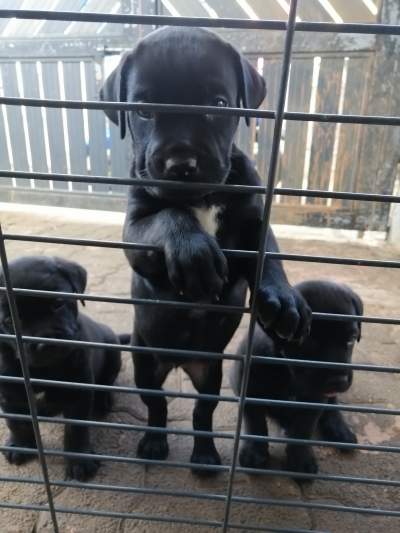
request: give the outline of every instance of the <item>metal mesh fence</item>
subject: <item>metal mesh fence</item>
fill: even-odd
[[[12,448],[21,453],[37,454],[42,468],[42,478],[0,477],[1,482],[28,483],[46,486],[47,505],[0,502],[0,508],[50,511],[54,532],[59,532],[57,517],[61,512],[113,518],[138,519],[159,522],[162,529],[162,522],[227,530],[297,532],[309,530],[235,523],[231,516],[232,502],[286,507],[400,517],[400,511],[371,507],[358,507],[315,502],[236,496],[233,491],[236,472],[256,473],[251,469],[237,466],[239,442],[250,439],[269,442],[338,447],[384,453],[400,453],[400,446],[340,443],[332,443],[316,439],[306,440],[283,437],[257,437],[241,432],[245,402],[263,405],[272,405],[298,408],[299,404],[293,401],[265,400],[246,397],[251,360],[273,365],[282,363],[281,358],[252,356],[257,300],[253,300],[249,306],[241,307],[227,305],[149,300],[85,294],[75,294],[23,289],[12,287],[6,250],[6,241],[35,242],[121,249],[126,248],[152,251],[157,248],[139,243],[126,244],[122,242],[13,234],[0,232],[0,255],[6,286],[0,289],[7,294],[14,327],[14,335],[1,334],[0,339],[14,341],[22,365],[23,377],[0,376],[1,382],[24,383],[29,401],[30,415],[3,412],[0,417],[33,422],[37,449]],[[217,312],[250,314],[247,354],[215,353],[136,346],[123,347],[128,351],[144,354],[148,352],[184,358],[242,360],[244,368],[239,395],[221,396],[140,389],[136,387],[95,385],[31,378],[25,352],[25,344],[39,342],[56,346],[68,345],[121,350],[119,345],[22,336],[15,296],[20,294],[49,298],[55,297],[121,304],[130,304],[171,308],[200,309]],[[230,440],[233,446],[230,465],[198,465],[200,469],[229,473],[226,494],[138,487],[91,482],[85,483],[50,479],[46,461],[47,456],[91,457],[104,461],[189,469],[193,464],[180,461],[161,461],[102,454],[82,454],[44,449],[38,423],[73,424],[141,432],[143,426],[111,422],[89,421],[52,417],[38,416],[33,385],[78,389],[107,390],[131,395],[144,394],[158,396],[216,400],[237,404],[237,424],[234,432],[222,431],[210,433],[215,437]],[[257,258],[255,288],[260,286],[265,253],[272,259],[397,269],[400,261],[387,261],[265,252],[273,194],[390,203],[400,203],[400,196],[362,193],[276,188],[275,183],[283,120],[386,125],[400,126],[400,117],[284,112],[293,39],[296,31],[315,32],[333,32],[400,35],[400,26],[376,24],[340,24],[301,22],[296,21],[297,0],[291,0],[288,22],[260,20],[180,18],[168,17],[19,10],[0,10],[0,18],[38,19],[63,21],[106,22],[120,24],[168,25],[281,30],[286,32],[278,104],[275,110],[258,110],[196,106],[76,101],[1,97],[0,105],[84,109],[150,110],[160,112],[236,115],[274,120],[273,140],[266,187],[180,183],[182,187],[199,189],[204,188],[238,194],[251,192],[266,195],[262,231],[258,251],[222,250],[227,255]],[[53,495],[54,487],[71,487],[97,490],[188,498],[222,502],[226,507],[221,521],[173,516],[158,516],[146,514],[54,506]],[[92,184],[100,182],[135,186],[131,179],[9,171],[0,171],[0,177],[12,177],[18,179],[35,179]],[[263,475],[298,477],[336,482],[400,487],[400,480],[396,480],[325,474],[300,474],[274,469],[262,470]],[[293,359],[286,360],[289,364],[333,368],[344,368],[375,373],[400,373],[400,366],[334,363]],[[400,318],[313,313],[318,319],[351,320],[380,324],[400,325]],[[344,411],[400,416],[400,409],[341,404],[339,408]],[[149,427],[150,432],[190,436],[211,436],[207,431]],[[321,407],[337,410],[338,405],[302,403],[301,407]],[[177,182],[153,181],[147,184],[177,188]],[[0,446],[1,451],[7,451],[10,447]]]

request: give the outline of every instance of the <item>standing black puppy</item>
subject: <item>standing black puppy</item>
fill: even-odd
[[[131,295],[142,298],[220,303],[240,306],[244,304],[247,287],[254,288],[255,259],[226,258],[220,249],[258,250],[264,202],[258,195],[215,193],[211,189],[168,188],[146,184],[149,179],[176,181],[191,183],[260,185],[260,179],[251,162],[233,143],[239,119],[233,116],[143,112],[106,111],[109,119],[120,126],[122,138],[128,128],[133,140],[134,158],[130,175],[141,184],[130,188],[124,232],[124,242],[157,246],[159,251],[125,250],[134,272]],[[118,67],[108,78],[101,92],[104,101],[145,102],[258,108],[267,94],[264,79],[233,47],[212,33],[201,29],[163,28],[144,38],[133,51],[125,55]],[[133,343],[142,346],[222,352],[239,324],[240,315],[139,306],[135,310]],[[300,294],[290,286],[279,260],[266,261],[259,299],[259,319],[283,338],[298,338],[304,335],[309,325],[309,309]],[[175,366],[182,366],[200,393],[219,394],[222,374],[221,361],[161,356],[134,354],[136,384],[141,388],[160,389],[169,371]],[[138,447],[139,457],[163,460],[169,454],[166,434],[146,432]],[[192,463],[220,464],[220,458],[211,437],[195,437]],[[148,426],[166,427],[167,405],[165,398],[143,395],[142,400],[148,406]],[[212,431],[212,414],[218,402],[199,400],[193,412],[193,425],[196,430]],[[277,246],[271,231],[267,248],[276,252]]]
[[[340,363],[350,363],[355,342],[361,339],[361,323],[356,321],[341,321],[313,319],[309,336],[300,343],[274,341],[260,327],[256,330],[253,355],[260,356],[282,357],[282,365],[268,364],[257,361],[252,361],[247,392],[247,397],[280,400],[290,400],[336,404],[338,394],[349,389],[352,382],[352,369],[340,369],[296,366],[284,362],[285,357],[291,358]],[[348,426],[339,410],[329,410],[267,406],[248,403],[244,409],[246,434],[268,436],[266,414],[277,420],[291,438],[310,439],[314,431],[318,429],[323,439],[329,441],[351,443],[357,442],[356,437]],[[353,315],[363,315],[363,305],[359,296],[347,286],[327,281],[307,281],[296,286],[314,312]],[[289,470],[297,472],[316,473],[319,468],[311,446],[305,445],[289,445],[287,447],[287,458]],[[268,464],[268,443],[248,440],[243,446],[240,455],[240,464],[245,467],[256,468],[265,468]],[[240,388],[241,362],[235,362],[232,374],[232,385],[237,394]],[[238,353],[246,353],[247,341],[245,338],[240,345]]]
[[[24,345],[32,378],[95,384],[112,385],[119,371],[121,362],[119,351],[100,349],[50,345],[39,342]],[[118,340],[110,328],[94,321],[79,312],[76,300],[57,298],[44,298],[17,294],[16,299],[23,335],[30,336],[117,344]],[[76,263],[55,257],[27,256],[10,262],[10,273],[13,287],[24,289],[84,293],[87,276],[85,269]],[[103,417],[111,408],[111,393],[107,391],[98,391],[34,385],[39,415],[52,416],[61,413],[68,419],[93,419],[94,413]],[[30,414],[24,384],[0,382],[0,406],[5,413]],[[64,447],[67,452],[92,453],[88,426],[65,424]],[[7,418],[10,435],[6,446],[36,448],[32,423]],[[0,374],[4,376],[22,376],[20,361],[17,356],[14,342],[0,339]],[[85,480],[94,475],[100,465],[96,460],[73,459],[67,458],[66,477]],[[0,334],[14,334],[6,293],[0,293]],[[21,464],[35,457],[15,451],[6,451],[5,456],[10,463]],[[3,274],[0,270],[0,286],[5,286]]]

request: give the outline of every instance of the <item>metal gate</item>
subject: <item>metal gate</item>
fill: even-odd
[[[80,87],[86,86],[86,94],[89,99],[95,78],[91,63],[84,60],[75,61],[66,61],[62,67],[56,62],[42,62],[41,66],[34,62],[27,62],[23,65],[15,67],[9,64],[2,64],[3,84],[7,90],[16,90],[28,72],[37,83],[32,83],[32,87],[27,88],[15,98],[0,96],[0,103],[3,109],[7,105],[7,121],[12,147],[3,154],[17,170],[9,172],[9,177],[12,181],[14,171],[16,181],[15,186],[23,179],[27,179],[25,186],[32,185],[31,179],[36,180],[36,173],[29,170],[34,163],[41,166],[44,171],[48,171],[52,154],[59,154],[57,161],[58,169],[64,173],[72,172],[72,176],[54,173],[55,169],[51,166],[52,173],[47,176],[41,175],[45,182],[34,182],[35,187],[51,188],[51,180],[54,180],[53,189],[65,190],[69,188],[68,179],[86,192],[87,182],[93,182],[93,187],[105,184],[112,184],[112,178],[85,177],[74,174],[79,169],[94,171],[95,165],[92,154],[86,143],[86,129],[94,128],[95,122],[91,125],[89,114],[95,109],[101,109],[102,103],[84,101],[84,89],[80,94],[76,87],[76,80],[80,79],[81,83]],[[265,30],[280,28],[285,31],[285,44],[280,76],[276,75],[274,89],[276,108],[272,111],[237,110],[216,108],[215,113],[237,114],[270,118],[270,124],[265,128],[259,124],[251,131],[255,142],[260,146],[269,135],[271,150],[266,186],[258,188],[255,192],[264,194],[266,199],[263,223],[262,238],[257,251],[249,252],[257,256],[257,271],[255,285],[255,293],[260,283],[262,272],[262,267],[273,198],[274,194],[299,197],[349,200],[353,202],[365,201],[386,204],[390,202],[400,202],[400,197],[381,194],[373,194],[352,192],[340,193],[331,190],[337,183],[330,179],[333,170],[329,170],[328,157],[324,152],[304,155],[304,168],[308,156],[310,170],[308,174],[309,184],[316,188],[323,187],[323,191],[292,188],[287,188],[289,161],[285,148],[282,144],[292,137],[302,143],[308,135],[309,122],[314,124],[314,135],[324,140],[322,146],[327,146],[328,151],[335,149],[335,142],[340,142],[340,135],[335,138],[327,134],[327,123],[334,124],[335,136],[340,124],[350,123],[356,129],[358,124],[371,124],[391,126],[400,126],[400,117],[384,117],[355,114],[345,116],[339,99],[339,113],[332,108],[332,114],[328,116],[316,104],[315,113],[309,113],[309,109],[285,112],[285,101],[290,77],[294,79],[308,77],[311,73],[311,61],[298,59],[293,62],[291,72],[290,67],[293,39],[296,30],[311,32],[339,31],[343,32],[360,31],[366,33],[374,33],[400,35],[400,25],[361,25],[356,27],[348,24],[331,25],[328,27],[320,23],[296,23],[296,0],[291,0],[288,22],[273,23],[265,20],[258,21],[259,27]],[[55,507],[53,500],[53,485],[76,487],[76,484],[65,481],[51,481],[47,468],[46,456],[52,454],[66,455],[66,452],[44,450],[42,445],[34,395],[25,356],[24,343],[36,342],[36,338],[25,338],[21,336],[17,308],[15,302],[15,294],[19,289],[13,288],[10,281],[5,243],[10,240],[18,240],[24,242],[46,242],[70,244],[78,243],[87,246],[100,246],[104,248],[123,248],[129,245],[123,243],[84,239],[78,240],[44,236],[5,234],[0,232],[0,253],[1,263],[5,276],[5,287],[1,289],[7,293],[14,327],[14,335],[1,335],[2,338],[15,341],[17,349],[24,371],[24,378],[19,379],[25,383],[32,414],[26,418],[34,424],[38,455],[43,473],[43,480],[20,479],[19,482],[30,482],[42,484],[46,487],[48,501],[46,505],[33,505],[29,503],[0,503],[4,507],[23,510],[50,511],[54,531],[58,532],[57,515],[64,513],[75,513],[83,515],[155,521],[160,523],[167,522],[189,526],[204,526],[210,530],[219,529],[224,532],[231,530],[251,531],[255,530],[299,533],[305,529],[288,529],[273,525],[257,526],[232,520],[232,503],[239,502],[260,505],[279,505],[289,510],[295,506],[307,509],[315,508],[324,511],[356,512],[367,516],[376,514],[390,517],[394,520],[400,518],[400,511],[396,509],[383,509],[379,507],[367,506],[355,508],[327,503],[308,501],[294,502],[290,499],[278,501],[264,496],[256,498],[245,498],[233,495],[233,490],[237,466],[239,440],[252,438],[248,435],[241,435],[241,425],[245,403],[252,400],[245,397],[251,359],[251,348],[256,320],[257,298],[252,301],[250,307],[242,310],[250,313],[250,324],[248,332],[249,346],[246,354],[235,356],[243,361],[245,369],[241,385],[240,396],[220,397],[220,401],[231,401],[237,403],[237,424],[234,433],[222,436],[233,441],[232,455],[230,464],[224,467],[215,467],[216,470],[223,469],[228,470],[229,476],[226,494],[217,495],[206,492],[198,493],[190,493],[169,491],[170,496],[184,498],[220,499],[224,506],[224,513],[220,520],[209,520],[206,515],[203,519],[193,519],[176,516],[158,516],[153,513],[146,515],[139,515],[134,512],[115,512],[111,509],[103,510]],[[337,95],[343,94],[339,88],[344,86],[343,80],[346,64],[350,67],[352,59],[346,60],[331,58],[325,63],[322,58],[319,67],[321,80],[324,80],[323,93],[332,91]],[[314,261],[322,263],[353,264],[362,267],[400,268],[399,260],[385,261],[331,257],[319,257],[277,253],[270,257],[296,261]],[[99,22],[112,20],[113,15],[87,14],[83,16],[76,13],[48,13],[0,10],[0,17],[25,17],[29,19],[52,18],[72,21],[79,18]],[[28,119],[31,114],[41,130],[41,135],[31,145],[28,141],[25,133],[25,151],[22,145],[22,155],[13,149],[20,146],[21,139],[14,137],[17,126],[25,132]],[[326,315],[325,318],[362,321],[379,324],[400,324],[400,319],[387,317]],[[379,484],[385,486],[399,486],[399,480],[365,479],[361,476],[332,476],[335,481]],[[340,409],[366,413],[374,413],[398,415],[400,410],[393,408],[388,409],[368,406],[340,405]],[[390,367],[362,364],[360,365],[346,365],[358,370],[399,373],[399,365]],[[399,453],[399,447],[376,446],[352,444],[343,447],[379,452]],[[73,299],[94,299],[116,303],[129,303],[129,299],[73,294],[63,296]],[[85,486],[97,490],[132,491],[130,492],[145,490],[138,487],[120,487],[97,484]],[[193,357],[193,355],[207,357],[234,357],[228,354],[199,354],[188,350],[181,353],[182,357]],[[54,387],[96,387],[89,385],[54,382],[48,381]],[[105,387],[107,389],[132,394],[141,393],[140,389],[131,388]],[[321,180],[314,168],[320,165],[328,164],[328,173]],[[180,18],[173,21],[180,25],[200,25],[195,19]],[[149,24],[160,22],[167,23],[171,20],[148,17],[140,21]],[[104,158],[98,169],[112,169],[112,160]],[[244,28],[252,28],[253,24],[247,20],[234,21],[237,26]],[[166,494],[165,489],[147,489],[147,495]],[[298,445],[304,443],[285,437],[274,440]],[[139,21],[136,17],[129,16],[118,19],[119,23]],[[301,106],[303,95],[294,92],[292,97],[299,99],[291,105]],[[57,345],[63,341],[59,339],[40,339],[41,342]],[[192,435],[196,432],[170,429],[165,432]],[[37,75],[42,70],[48,72],[48,78],[42,83]],[[342,172],[340,180],[350,183],[355,179]],[[255,153],[257,164],[261,166],[261,151],[251,148]],[[296,175],[297,185],[303,187],[305,182],[300,173]],[[158,301],[137,301],[137,305],[153,304],[162,305]],[[109,460],[132,462],[136,459],[108,457]],[[336,78],[330,70],[335,66],[339,61],[339,74]],[[177,307],[181,306],[183,302],[164,302],[163,305]],[[282,188],[273,190],[278,175],[282,182]],[[167,464],[166,466],[188,468],[187,463]],[[338,409],[338,407],[327,404],[312,404],[329,409]],[[233,25],[232,21],[219,19],[218,25]],[[102,137],[98,145],[106,151],[108,147]],[[310,479],[327,479],[326,475],[310,475]],[[315,366],[322,363],[310,361],[303,363],[309,366]],[[32,453],[37,451],[22,448],[20,453]],[[157,393],[169,396],[174,394],[171,390]],[[59,86],[64,77],[65,95]],[[324,445],[323,441],[313,440],[312,445]],[[140,351],[140,347],[130,346],[129,351]],[[74,143],[73,134],[80,135],[78,143]],[[53,152],[46,148],[46,135]],[[128,104],[121,104],[121,108],[126,109],[133,107]],[[30,96],[36,95],[39,100],[26,100]],[[75,132],[74,126],[75,122],[79,125],[80,132]],[[20,167],[27,169],[27,174],[19,173]],[[348,83],[353,85],[351,75],[347,74]],[[291,402],[278,402],[278,403],[294,407]],[[196,308],[196,303],[188,303],[188,308]],[[138,248],[143,247],[140,243],[129,244]],[[114,427],[119,424],[109,424],[105,423],[105,427]],[[200,21],[205,25],[214,25],[209,21]],[[120,345],[110,345],[111,349],[119,349]],[[228,191],[233,189],[226,185],[221,187]],[[97,118],[102,127],[104,128],[103,119]],[[357,58],[353,60],[362,63],[363,58]],[[43,119],[43,113],[48,114],[47,121]],[[142,427],[129,428],[137,432]],[[156,464],[158,461],[147,461],[148,464]],[[206,469],[214,468],[209,465],[202,465]],[[278,472],[279,475],[288,475],[288,472]],[[57,293],[50,293],[46,296],[57,296]],[[197,399],[199,395],[186,395]],[[268,441],[275,441],[270,437],[264,437]],[[2,381],[7,381],[7,376],[2,376]],[[284,133],[284,123],[287,119],[286,130]],[[93,420],[83,423],[96,424]],[[158,105],[157,109],[162,112],[162,106]],[[188,108],[177,106],[182,111]],[[335,164],[339,167],[341,163],[338,160]],[[317,61],[313,60],[313,70]],[[62,124],[63,137],[61,133],[60,124]],[[289,108],[291,99],[289,90]],[[393,472],[394,476],[398,476],[398,472]],[[277,68],[270,65],[270,70]],[[86,458],[91,454],[83,454]],[[7,172],[2,172],[4,178]],[[219,309],[216,303],[214,309]],[[2,446],[3,451],[8,446]],[[267,470],[264,474],[272,473]],[[80,345],[78,340],[75,344]],[[16,414],[11,416],[22,416]],[[70,83],[74,79],[74,84]]]

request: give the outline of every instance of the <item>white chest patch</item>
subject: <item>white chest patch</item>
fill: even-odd
[[[192,211],[199,222],[204,231],[214,237],[216,236],[219,227],[220,219],[220,215],[223,210],[222,206],[213,205],[209,207],[192,207]]]

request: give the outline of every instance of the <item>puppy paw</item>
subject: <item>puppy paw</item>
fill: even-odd
[[[181,234],[178,239],[169,239],[164,246],[166,265],[170,282],[179,294],[197,301],[213,301],[218,299],[228,276],[228,270],[227,261],[214,238],[203,232],[189,233],[184,239]]]
[[[79,481],[84,482],[94,477],[98,470],[100,466],[100,462],[96,460],[87,459],[89,460],[80,459],[82,460],[68,460],[66,465],[65,474],[65,478]]]
[[[353,432],[347,424],[344,424],[336,427],[326,428],[325,427],[322,433],[323,440],[340,443],[345,443],[356,444],[358,441],[356,434]],[[344,453],[351,453],[354,449],[344,448],[338,446],[337,449]]]
[[[11,450],[7,450],[2,452],[8,463],[15,465],[21,465],[29,462],[36,458],[38,454],[32,453],[22,453],[18,451]],[[36,448],[36,444],[31,442],[22,443],[14,441],[12,437],[9,437],[6,442],[5,445],[9,447],[17,447]]]
[[[310,447],[300,447],[298,446],[296,451],[295,447],[287,449],[287,470],[293,472],[309,474],[318,474],[318,463],[315,455],[313,451]],[[297,476],[292,478],[299,484],[306,483],[311,483],[313,479],[298,477]]]
[[[154,460],[165,460],[167,457],[169,452],[169,448],[166,435],[162,435],[153,433],[146,433],[139,442],[137,449],[137,456],[140,458]]]
[[[312,312],[305,300],[299,292],[288,284],[282,285],[263,285],[258,292],[259,312],[258,318],[261,326],[268,331],[272,331],[281,338],[287,340],[295,340],[299,341],[308,335],[310,327]]]
[[[239,463],[241,467],[247,468],[260,469],[264,469],[268,467],[269,463],[269,459],[268,448],[266,447],[255,446],[254,443],[246,443],[242,448],[239,455]]]
[[[221,459],[219,454],[214,445],[206,448],[198,450],[194,449],[191,456],[190,460],[194,465],[191,469],[192,473],[200,477],[209,477],[214,476],[218,473],[218,469],[207,469],[197,468],[194,464],[211,465],[221,465]]]

